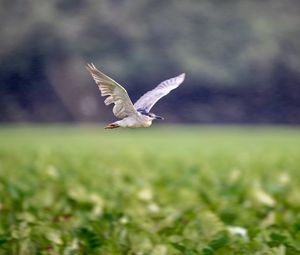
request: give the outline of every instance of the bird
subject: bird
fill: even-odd
[[[116,121],[105,126],[105,129],[113,129],[121,127],[126,128],[143,128],[150,127],[153,120],[163,120],[164,118],[155,114],[150,111],[157,101],[179,86],[185,80],[185,72],[175,77],[169,79],[162,82],[153,89],[149,91],[142,96],[133,104],[125,88],[108,76],[97,69],[93,63],[85,65],[96,83],[97,84],[102,96],[108,96],[104,101],[105,105],[109,105],[114,103],[113,112],[114,115],[121,120]]]

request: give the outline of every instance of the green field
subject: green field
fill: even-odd
[[[0,254],[130,254],[134,255],[201,254],[207,255],[216,254],[300,254],[300,129],[278,128],[198,127],[174,126],[135,130],[104,130],[100,127],[46,127],[0,127]]]

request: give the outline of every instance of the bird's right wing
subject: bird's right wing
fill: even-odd
[[[116,117],[121,119],[131,115],[138,114],[132,103],[130,99],[126,90],[122,86],[112,79],[101,72],[92,64],[88,64],[86,67],[91,74],[93,78],[98,86],[102,96],[109,96],[104,100],[105,105],[110,105],[108,104],[114,103],[113,112]]]
[[[134,105],[135,109],[142,109],[148,112],[150,111],[150,110],[154,105],[157,101],[166,95],[172,90],[176,88],[183,82],[185,78],[185,74],[184,73],[176,77],[166,80],[162,82],[156,87],[152,90],[151,90],[146,93],[140,98],[138,100]]]

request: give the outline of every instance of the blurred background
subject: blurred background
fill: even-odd
[[[93,62],[101,70],[124,86],[127,90],[133,101],[163,80],[177,75],[183,72],[187,74],[184,84],[154,107],[153,112],[163,116],[171,123],[199,123],[272,124],[300,124],[300,2],[296,0],[235,1],[149,0],[140,1],[100,0],[0,0],[0,122],[5,123],[35,122],[39,123],[62,122],[102,122],[111,121],[113,117],[110,107],[105,107],[96,85],[84,67],[86,63]]]

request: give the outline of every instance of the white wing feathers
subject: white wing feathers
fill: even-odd
[[[109,105],[113,103],[115,104],[113,108],[113,112],[116,117],[121,119],[129,116],[137,114],[137,112],[132,103],[130,99],[126,90],[122,86],[112,79],[101,72],[92,64],[88,64],[86,67],[91,74],[93,78],[98,86],[102,96],[109,96],[104,100],[105,105]]]
[[[149,112],[150,110],[154,105],[157,101],[166,95],[172,90],[176,88],[183,82],[185,78],[185,74],[183,72],[182,74],[176,77],[166,80],[162,82],[156,87],[152,90],[151,90],[146,93],[140,98],[138,100],[134,105],[135,109],[143,109]]]

